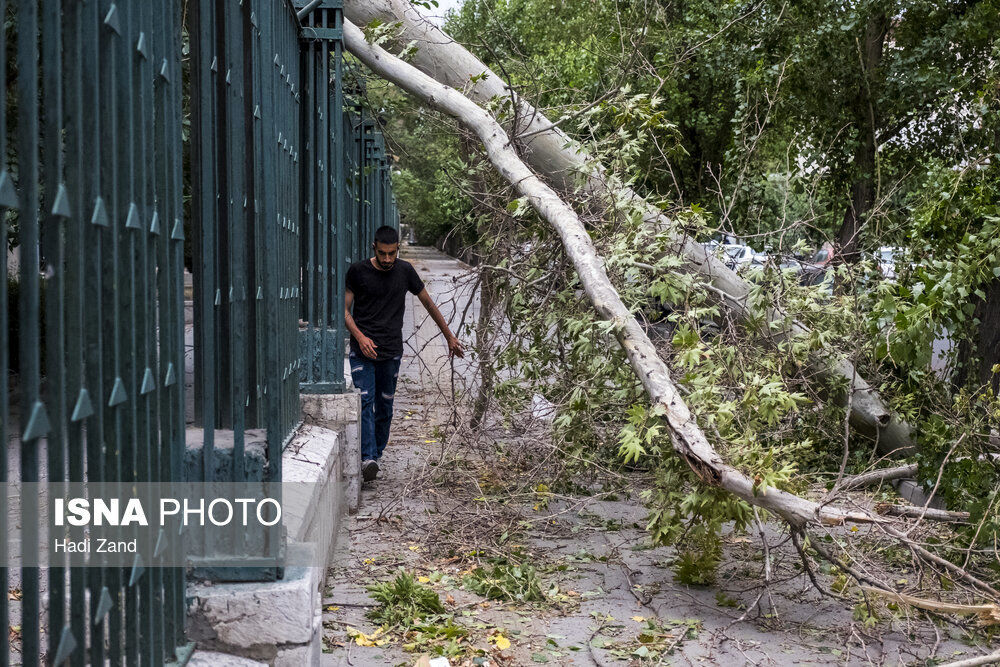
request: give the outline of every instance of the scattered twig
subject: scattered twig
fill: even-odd
[[[862,590],[884,596],[913,607],[942,614],[973,615],[977,616],[982,623],[990,625],[1000,624],[1000,606],[995,604],[979,605],[969,605],[949,603],[919,598],[898,592],[862,585]]]
[[[917,472],[917,464],[908,464],[895,467],[876,470],[844,478],[840,486],[840,490],[845,491],[857,489],[882,482],[911,478],[915,476]]]
[[[1000,663],[1000,649],[990,654],[982,656],[943,664],[939,667],[976,667],[989,664]]]
[[[929,508],[896,505],[888,503],[879,503],[876,507],[876,511],[883,515],[932,520],[937,521],[955,523],[967,523],[971,516],[969,512],[959,511],[952,511]]]

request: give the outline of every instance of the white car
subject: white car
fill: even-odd
[[[723,246],[724,260],[731,269],[739,270],[748,266],[762,266],[765,262],[767,258],[766,254],[756,252],[752,247],[745,245],[728,245]]]
[[[908,265],[911,269],[915,268],[914,264],[907,261],[906,250],[900,247],[888,246],[880,247],[876,256],[882,276],[886,280],[892,281],[896,280],[900,272]]]
[[[747,266],[763,266],[767,259],[767,255],[756,251],[750,246],[742,244],[721,244],[713,240],[702,244],[708,253],[720,259],[731,269],[739,270]]]

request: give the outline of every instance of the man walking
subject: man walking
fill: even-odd
[[[439,310],[432,300],[415,270],[409,262],[397,258],[399,247],[399,234],[393,227],[384,226],[375,231],[374,256],[351,265],[346,273],[345,322],[350,334],[350,364],[353,383],[360,390],[362,403],[361,433],[362,475],[365,482],[374,480],[379,470],[377,463],[388,441],[394,396],[403,349],[402,328],[407,292],[416,295],[446,338],[449,354],[464,357],[463,347],[452,333]]]

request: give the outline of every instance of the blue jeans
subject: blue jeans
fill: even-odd
[[[349,359],[353,383],[361,395],[361,452],[362,460],[379,460],[388,441],[393,407],[393,402],[400,364],[400,358],[376,361],[365,357],[351,355]]]

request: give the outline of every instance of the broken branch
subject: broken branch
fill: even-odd
[[[882,482],[890,481],[915,477],[917,470],[917,464],[908,464],[900,466],[872,471],[852,476],[845,479],[840,486],[840,490],[846,491],[861,488]]]

